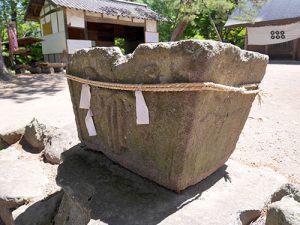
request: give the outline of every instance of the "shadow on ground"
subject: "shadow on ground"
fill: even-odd
[[[23,75],[17,76],[13,80],[4,82],[1,84],[0,99],[9,99],[13,100],[18,103],[21,103],[32,100],[42,97],[46,95],[51,96],[58,92],[63,90],[66,84],[65,85],[66,80],[63,74],[40,74],[38,75]]]
[[[273,64],[288,65],[300,65],[300,61],[292,60],[271,60],[270,59],[269,64]]]
[[[217,183],[220,179],[224,179],[230,183],[230,179],[226,170],[227,166],[224,166],[208,178],[196,185],[187,189],[181,193],[177,194],[162,187],[125,169],[107,158],[103,154],[81,149],[78,146],[64,153],[64,162],[58,167],[57,183],[65,190],[65,196],[58,215],[58,223],[67,224],[85,224],[91,219],[98,221],[99,220],[107,224],[114,225],[128,225],[143,224],[152,225],[157,224],[175,212],[201,197],[202,193]],[[81,217],[83,222],[78,223]]]

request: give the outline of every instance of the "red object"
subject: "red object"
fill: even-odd
[[[9,43],[9,49],[12,54],[13,52],[17,51],[18,47],[18,42],[16,28],[16,23],[14,22],[10,22],[8,26]]]

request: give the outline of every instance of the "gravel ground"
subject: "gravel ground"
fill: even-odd
[[[235,152],[232,156],[233,159],[255,166],[268,166],[286,176],[294,183],[298,186],[300,185],[300,87],[300,65],[288,65],[272,64],[268,66],[266,75],[262,85],[263,93],[262,98],[263,102],[260,107],[257,99],[254,103],[249,118],[241,135]]]
[[[231,158],[252,166],[268,166],[288,177],[290,181],[300,186],[300,87],[300,65],[269,64],[267,73],[262,85],[263,93],[263,102],[261,106],[259,105],[257,99],[254,103],[248,120],[242,133],[235,152]],[[74,117],[66,80],[60,73],[56,75],[42,75],[22,76],[10,83],[0,83],[0,132],[10,127],[21,127],[30,122],[34,116],[43,123],[58,127],[62,127],[68,124],[74,124]]]
[[[69,92],[66,80],[63,74],[55,74],[51,75],[22,75],[8,83],[0,82],[0,132],[12,127],[24,127],[35,117],[42,123],[58,127],[62,127],[71,123],[75,123]]]

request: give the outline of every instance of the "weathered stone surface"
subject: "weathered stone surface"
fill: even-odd
[[[259,210],[246,210],[241,212],[240,211],[240,215],[238,219],[237,218],[237,223],[234,225],[250,225],[250,223],[256,221],[261,215],[261,211]]]
[[[45,145],[47,141],[47,137],[48,131],[45,125],[40,123],[34,118],[25,128],[25,131],[20,143],[24,148],[25,149],[33,153],[38,153],[42,151],[45,147]]]
[[[6,130],[6,132],[2,133],[0,133],[0,150],[5,148],[19,141],[24,133],[25,129],[23,128],[19,128],[21,129],[11,130]]]
[[[300,223],[300,203],[295,200],[291,197],[290,196],[286,196],[281,199],[281,200],[271,204],[268,209],[266,223],[266,225],[299,225]]]
[[[1,224],[6,225],[15,225],[12,217],[11,210],[7,208],[3,207],[0,206],[0,224],[3,225]]]
[[[10,146],[5,142],[5,141],[0,138],[0,150],[4,149]]]
[[[53,220],[57,212],[60,203],[62,198],[62,192],[58,192],[47,197],[47,198],[37,202],[28,205],[24,205],[13,211],[12,215],[15,222],[15,225],[48,225],[53,224]]]
[[[293,198],[297,201],[300,202],[300,192],[294,185],[290,184],[284,184],[283,186],[272,195],[271,201],[272,203],[278,201],[280,201],[283,197],[288,196]]]
[[[49,136],[48,140],[43,153],[46,161],[53,164],[59,164],[60,162],[61,154],[65,151],[69,149],[79,143],[79,140],[77,135],[76,128],[73,128],[73,126],[69,126],[59,129],[55,129]]]
[[[187,189],[181,193],[177,194],[131,172],[112,162],[100,153],[87,151],[78,147],[63,153],[63,163],[59,165],[57,181],[64,191],[64,197],[54,222],[59,225],[85,225],[89,223],[95,225],[105,224],[116,225],[158,224],[169,225],[179,224],[184,225],[227,225],[240,224],[241,220],[240,213],[247,210],[261,210],[270,199],[272,193],[286,182],[286,178],[267,168],[254,168],[246,166],[231,160],[216,172],[198,184]]]
[[[0,175],[0,207],[4,206],[10,208],[16,207],[23,204],[25,202],[33,199],[43,195],[43,189],[48,181],[47,177],[45,175],[39,162],[35,161],[9,160],[0,160]]]
[[[80,139],[92,149],[104,152],[108,157],[135,172],[173,190],[179,191],[202,180],[222,166],[234,150],[235,146],[248,115],[255,95],[242,95],[238,93],[218,92],[205,91],[201,92],[175,92],[163,93],[145,92],[144,96],[150,113],[150,125],[136,125],[135,101],[134,93],[122,91],[116,91],[92,88],[91,109],[94,115],[94,120],[98,133],[96,137],[89,137],[85,124],[86,110],[79,109],[81,84],[71,81],[69,83]],[[66,73],[93,80],[124,83],[149,84],[188,82],[203,82],[208,81],[226,85],[235,86],[252,83],[260,83],[263,78],[268,60],[267,56],[252,52],[244,51],[233,45],[210,41],[183,41],[171,43],[145,44],[139,46],[133,54],[124,56],[118,48],[97,48],[79,51],[73,56]]]

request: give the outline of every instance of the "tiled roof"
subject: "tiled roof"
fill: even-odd
[[[226,27],[235,26],[244,26],[250,23],[259,23],[263,22],[272,21],[292,19],[300,18],[300,0],[268,0],[263,6],[256,11],[256,15],[249,19],[249,15],[247,16],[244,10],[235,9],[233,13],[230,17],[225,25]],[[254,9],[253,5],[249,1],[247,10]],[[245,17],[245,20],[241,19]]]
[[[115,16],[119,16],[135,18],[141,19],[162,20],[166,20],[161,16],[152,10],[145,4],[136,3],[128,1],[122,0],[49,0],[54,4],[63,7],[76,9],[105,14]],[[40,0],[29,0],[28,10],[31,6],[31,2]],[[30,17],[30,15],[27,16]]]

